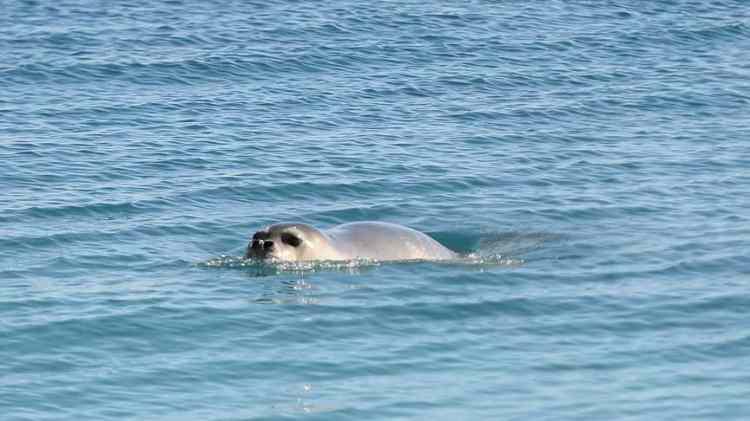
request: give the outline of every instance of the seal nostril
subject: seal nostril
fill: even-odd
[[[263,245],[263,248],[266,249],[270,249],[273,245],[274,244],[273,241],[265,241]]]

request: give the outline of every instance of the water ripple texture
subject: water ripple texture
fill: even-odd
[[[625,419],[747,420],[750,416],[750,193],[750,11],[744,1],[551,2],[357,2],[338,0],[314,2],[140,1],[104,3],[87,0],[0,1],[0,413],[3,420],[520,419],[546,420]],[[324,227],[360,220],[389,221],[422,230],[468,259],[452,262],[342,262],[265,266],[240,260],[252,232],[278,221],[298,221]]]

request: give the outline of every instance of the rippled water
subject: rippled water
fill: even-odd
[[[84,1],[1,3],[0,24],[0,409],[3,420],[240,419],[644,419],[748,419],[750,415],[750,193],[750,9],[741,1],[567,2],[259,2],[134,1],[115,4]],[[490,263],[346,263],[266,268],[239,261],[251,233],[267,224],[288,219],[326,227],[358,220],[390,221],[423,230],[456,251],[491,257]]]

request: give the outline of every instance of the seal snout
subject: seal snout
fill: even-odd
[[[274,243],[270,238],[270,234],[268,232],[260,231],[254,234],[250,244],[247,249],[246,253],[245,258],[258,258],[263,259],[267,257],[273,247]]]

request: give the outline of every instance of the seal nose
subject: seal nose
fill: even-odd
[[[245,258],[259,258],[264,259],[271,250],[273,246],[273,241],[270,240],[271,234],[265,231],[256,231],[254,234],[246,250]]]
[[[246,258],[254,257],[259,258],[264,258],[269,253],[273,246],[274,242],[270,240],[264,240],[255,238],[257,239],[253,239],[248,249],[246,254]]]

